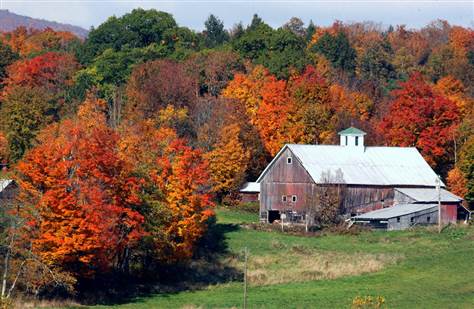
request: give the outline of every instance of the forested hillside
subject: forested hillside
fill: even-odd
[[[4,208],[3,226],[10,240],[7,250],[16,258],[7,277],[13,282],[17,273],[21,274],[18,287],[33,294],[48,293],[60,286],[68,293],[105,274],[128,273],[147,275],[196,255],[196,246],[213,216],[213,204],[236,204],[236,192],[244,181],[253,181],[284,143],[337,144],[337,131],[352,125],[367,131],[368,145],[414,146],[443,178],[451,190],[473,204],[474,197],[474,30],[436,21],[420,29],[408,29],[400,24],[386,27],[371,23],[335,23],[331,26],[305,25],[297,17],[275,30],[255,14],[250,25],[239,24],[226,31],[222,21],[212,15],[205,21],[205,31],[199,32],[178,25],[172,15],[159,11],[137,9],[121,17],[112,17],[96,28],[83,40],[68,32],[20,28],[0,34],[0,160],[6,177],[13,177],[19,185],[21,207]]]
[[[56,31],[67,31],[73,33],[78,36],[82,38],[87,37],[87,30],[77,26],[44,20],[45,19],[38,19],[16,14],[8,10],[4,10],[0,9],[0,31],[5,32],[12,31],[20,27],[24,27],[28,29],[35,29],[42,30],[48,28],[50,28]]]

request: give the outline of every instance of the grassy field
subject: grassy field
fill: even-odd
[[[292,236],[276,232],[265,232],[239,227],[239,223],[256,222],[256,215],[223,209],[217,211],[218,221],[216,228],[222,234],[225,247],[219,258],[221,263],[241,274],[243,265],[242,252],[246,246],[249,250],[249,275],[248,308],[350,308],[355,296],[384,296],[388,308],[474,308],[474,232],[474,227],[448,228],[441,235],[432,230],[421,229],[401,232],[364,232],[358,235],[330,235],[315,237]],[[241,279],[241,278],[209,286],[201,290],[156,294],[134,299],[126,303],[113,306],[96,306],[92,308],[221,308],[242,307],[243,287]]]

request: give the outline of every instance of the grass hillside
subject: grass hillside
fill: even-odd
[[[249,273],[248,308],[350,308],[354,298],[358,296],[384,296],[388,308],[472,308],[474,304],[474,268],[471,261],[474,256],[474,227],[447,228],[441,235],[432,230],[419,229],[411,231],[389,232],[363,232],[358,235],[329,235],[314,237],[291,236],[277,232],[258,231],[239,226],[239,223],[248,223],[256,220],[256,215],[222,209],[217,211],[217,223],[213,231],[221,234],[224,245],[218,258],[218,263],[234,270],[237,275],[225,282],[210,285],[202,290],[168,293],[159,293],[130,300],[125,303],[111,306],[97,306],[93,308],[221,308],[242,307],[243,292],[242,275],[243,260],[242,255],[244,246],[249,249]]]

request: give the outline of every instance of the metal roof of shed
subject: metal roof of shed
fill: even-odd
[[[11,184],[13,180],[7,179],[0,179],[0,192],[1,192]]]
[[[297,157],[303,166],[315,182],[319,183],[323,182],[322,177],[323,173],[331,172],[334,176],[338,171],[342,172],[343,179],[343,183],[348,184],[362,185],[405,186],[418,186],[435,187],[437,176],[428,164],[423,158],[416,148],[396,147],[358,147],[331,145],[298,145],[290,144],[284,146],[259,177],[257,182],[261,181],[266,173],[285,149],[289,148],[293,154]]]
[[[373,211],[360,215],[353,217],[353,219],[360,220],[384,220],[396,217],[398,217],[426,210],[429,210],[433,208],[434,211],[437,210],[438,204],[400,204],[395,206],[381,209]]]
[[[259,193],[260,191],[260,184],[256,182],[248,182],[244,184],[244,185],[240,190],[241,193]]]
[[[394,189],[409,197],[419,202],[438,202],[438,191],[434,188],[396,188]],[[444,189],[440,189],[440,198],[442,202],[461,202],[463,199]]]

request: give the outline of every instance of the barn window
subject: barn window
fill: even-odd
[[[292,197],[292,202],[296,202],[297,201],[297,197],[298,196],[294,195]]]
[[[292,164],[292,157],[287,157],[287,164]]]
[[[358,146],[359,141],[359,137],[357,135],[355,138],[355,146]]]
[[[286,195],[282,195],[282,202],[287,202],[287,196]]]
[[[345,136],[345,144],[347,147],[348,143],[348,136]]]
[[[400,221],[400,217],[397,217],[397,223],[401,222]]]
[[[431,216],[427,216],[427,222],[429,223],[431,218],[429,217]]]
[[[414,217],[411,217],[410,220],[413,224],[414,221]]]

